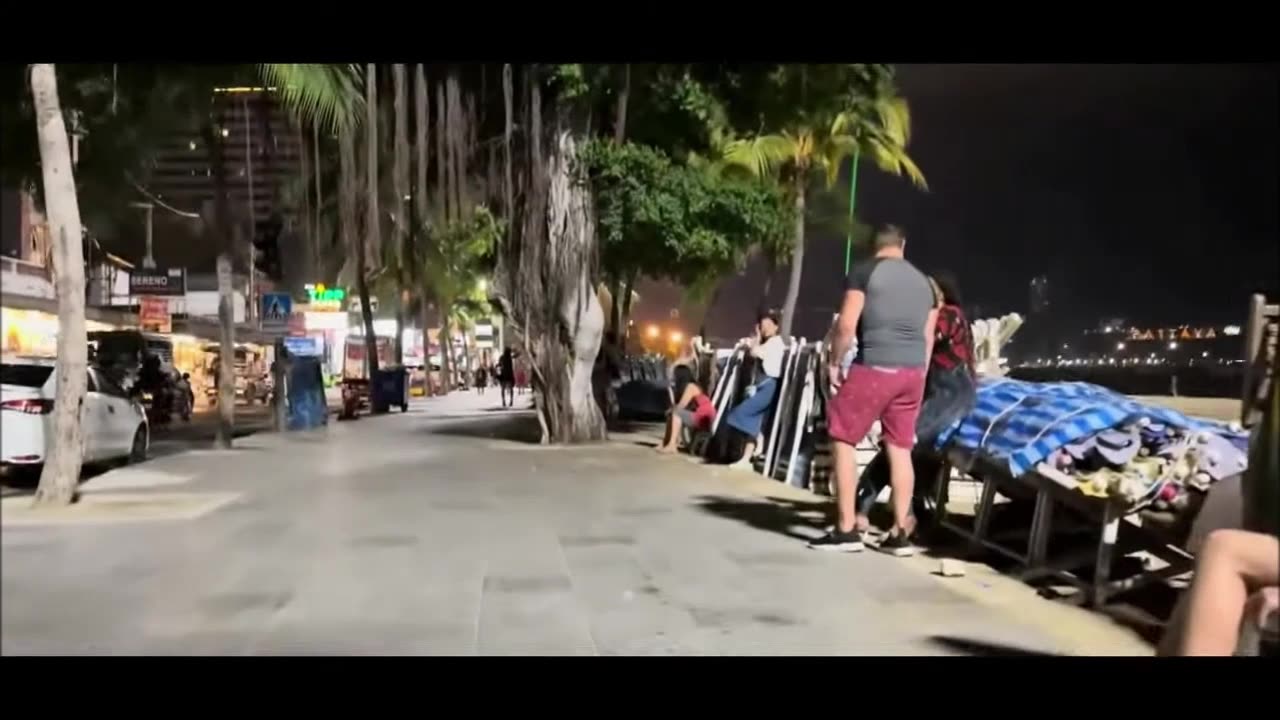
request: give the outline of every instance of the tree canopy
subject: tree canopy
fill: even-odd
[[[633,273],[690,284],[733,268],[753,245],[772,242],[790,232],[791,211],[780,191],[766,183],[709,174],[674,161],[660,151],[645,145],[595,140],[586,144],[578,158],[595,198],[602,273],[613,279]]]

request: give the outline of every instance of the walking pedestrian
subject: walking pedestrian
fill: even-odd
[[[928,278],[904,258],[906,234],[897,225],[882,226],[875,238],[875,257],[855,266],[849,274],[828,364],[828,376],[832,391],[827,408],[837,490],[837,524],[826,536],[810,543],[811,548],[853,553],[864,549],[863,537],[856,529],[855,500],[857,493],[856,446],[879,420],[890,469],[894,523],[880,548],[900,557],[915,552],[909,541],[915,525],[910,513],[914,482],[911,454],[936,322],[935,296]],[[842,358],[856,336],[859,351],[848,368],[842,367]]]
[[[514,364],[514,353],[511,347],[505,347],[500,357],[498,365],[498,377],[503,407],[510,407],[514,406],[516,378]]]

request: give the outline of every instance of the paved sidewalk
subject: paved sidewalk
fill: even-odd
[[[415,401],[410,412],[333,424],[323,431],[287,436],[261,434],[237,440],[237,450],[179,453],[136,468],[114,471],[86,484],[86,494],[236,496],[193,519],[5,527],[0,539],[3,579],[0,633],[3,653],[168,654],[961,654],[988,651],[1109,654],[1150,651],[1098,616],[1045,601],[989,572],[946,580],[929,575],[933,561],[880,555],[834,556],[807,550],[802,539],[820,534],[827,506],[821,499],[745,473],[655,455],[633,434],[605,446],[546,448],[510,440],[537,438],[537,425],[529,412],[500,410],[495,392]]]

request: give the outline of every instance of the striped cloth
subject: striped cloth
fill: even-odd
[[[1102,431],[1131,423],[1143,417],[1178,428],[1214,432],[1230,439],[1245,438],[1244,434],[1222,423],[1193,419],[1173,410],[1141,403],[1102,387],[1082,382],[1036,383],[997,378],[979,380],[976,406],[972,412],[940,434],[935,447],[952,446],[971,451],[981,451],[991,459],[1006,462],[1013,477],[1023,475],[1059,448]]]

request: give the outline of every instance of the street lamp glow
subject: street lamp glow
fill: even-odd
[[[646,328],[646,335],[651,339],[657,339],[661,333],[660,329],[657,325],[651,324]]]
[[[1124,342],[1121,342],[1117,343],[1117,349],[1118,351],[1122,351],[1126,348],[1126,344]]]
[[[671,331],[670,338],[671,342],[676,343],[680,343],[684,338],[683,333],[679,331]]]
[[[1178,345],[1179,344],[1175,341],[1171,341],[1168,345],[1168,349],[1173,350],[1177,349]]]

